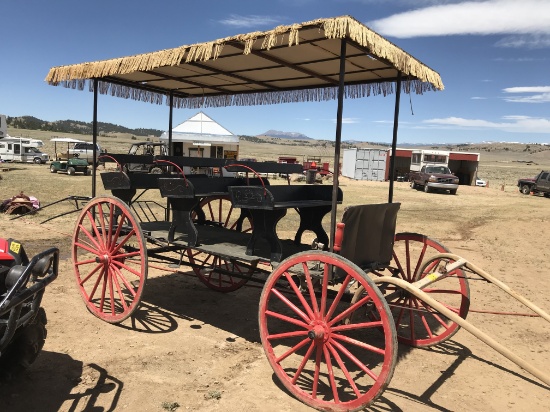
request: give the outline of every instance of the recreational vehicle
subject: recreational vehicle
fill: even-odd
[[[0,140],[0,161],[9,162],[25,162],[40,164],[45,163],[49,160],[49,156],[45,153],[42,153],[38,148],[43,146],[43,142],[41,140],[17,137],[5,137]]]
[[[434,150],[413,150],[412,153],[410,170],[413,172],[419,172],[423,166],[428,165],[449,166],[449,158],[450,152],[446,151]]]

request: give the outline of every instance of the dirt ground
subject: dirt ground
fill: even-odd
[[[51,246],[60,248],[62,261],[59,277],[48,287],[43,302],[48,318],[48,336],[43,350],[37,360],[22,377],[0,384],[0,411],[99,411],[128,410],[151,411],[305,411],[311,409],[293,398],[277,380],[264,354],[259,338],[257,313],[261,288],[245,287],[226,295],[209,289],[193,276],[151,268],[141,307],[135,315],[120,325],[107,324],[87,312],[77,289],[70,255],[71,235],[76,218],[74,214],[39,225],[46,213],[14,220],[0,215],[0,236],[19,239],[30,255]],[[394,201],[401,203],[397,231],[423,233],[440,241],[457,254],[469,260],[509,285],[546,311],[550,313],[550,249],[547,243],[550,238],[549,198],[521,195],[516,188],[494,184],[487,188],[461,187],[456,196],[411,190],[406,183],[395,183]],[[444,344],[429,349],[414,349],[400,344],[399,361],[389,386],[369,411],[548,411],[550,404],[550,388],[462,329]],[[478,312],[484,310],[502,312],[530,312],[497,288],[480,281],[471,281],[471,310],[467,319],[524,359],[546,372],[550,369],[550,325],[540,318],[496,315]],[[388,182],[359,182],[343,179],[344,205],[387,201]],[[74,185],[90,184],[89,177],[56,176],[71,194],[86,193]],[[19,189],[11,184],[20,171],[2,173],[1,193],[6,198]],[[37,171],[35,182],[47,172],[44,165]],[[40,199],[48,203],[63,196]],[[25,193],[33,194],[32,185]]]

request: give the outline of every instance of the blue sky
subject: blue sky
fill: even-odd
[[[50,121],[70,119],[84,121],[92,121],[93,93],[49,86],[43,81],[50,67],[119,57],[198,43],[247,32],[269,30],[279,25],[304,22],[317,18],[351,15],[440,73],[445,87],[444,91],[411,96],[403,94],[401,99],[398,141],[402,143],[458,143],[492,141],[550,143],[550,0],[326,0],[217,1],[137,0],[97,0],[85,2],[77,0],[1,0],[0,112],[9,116],[28,115]],[[241,135],[258,135],[270,129],[303,133],[312,138],[334,140],[335,131],[336,101],[328,102],[249,107],[205,108],[204,112],[233,133]],[[385,142],[391,141],[394,95],[345,101],[342,139]],[[164,130],[168,127],[168,107],[99,95],[98,120],[134,128],[142,127]],[[197,110],[177,109],[174,113],[174,126],[196,114]]]

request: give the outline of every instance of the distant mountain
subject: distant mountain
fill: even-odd
[[[313,139],[303,134],[295,132],[285,132],[274,130],[268,130],[268,131],[264,133],[259,135],[260,136],[267,136],[276,138],[280,138],[298,140],[313,140]]]
[[[11,117],[7,116],[7,125],[19,129],[50,131],[58,133],[67,133],[91,135],[93,133],[91,121],[90,123],[72,120],[66,120],[50,122],[38,119],[31,116]],[[155,129],[143,129],[145,128],[132,129],[110,123],[98,122],[98,130],[100,135],[105,135],[115,133],[126,133],[138,136],[152,136],[159,137],[163,131]]]

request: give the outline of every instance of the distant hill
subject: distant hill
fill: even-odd
[[[11,117],[6,116],[7,124],[13,128],[20,129],[49,131],[59,133],[68,133],[89,135],[93,134],[92,123],[72,120],[66,120],[50,122],[39,119],[31,116]],[[105,135],[117,133],[126,133],[138,136],[142,136],[146,137],[151,136],[158,137],[162,134],[163,130],[138,128],[139,129],[130,129],[123,126],[102,122],[98,122],[98,131],[100,135]]]
[[[303,134],[295,132],[286,132],[274,130],[268,130],[268,131],[264,133],[259,135],[260,136],[265,136],[279,138],[297,140],[313,140],[313,139]]]

